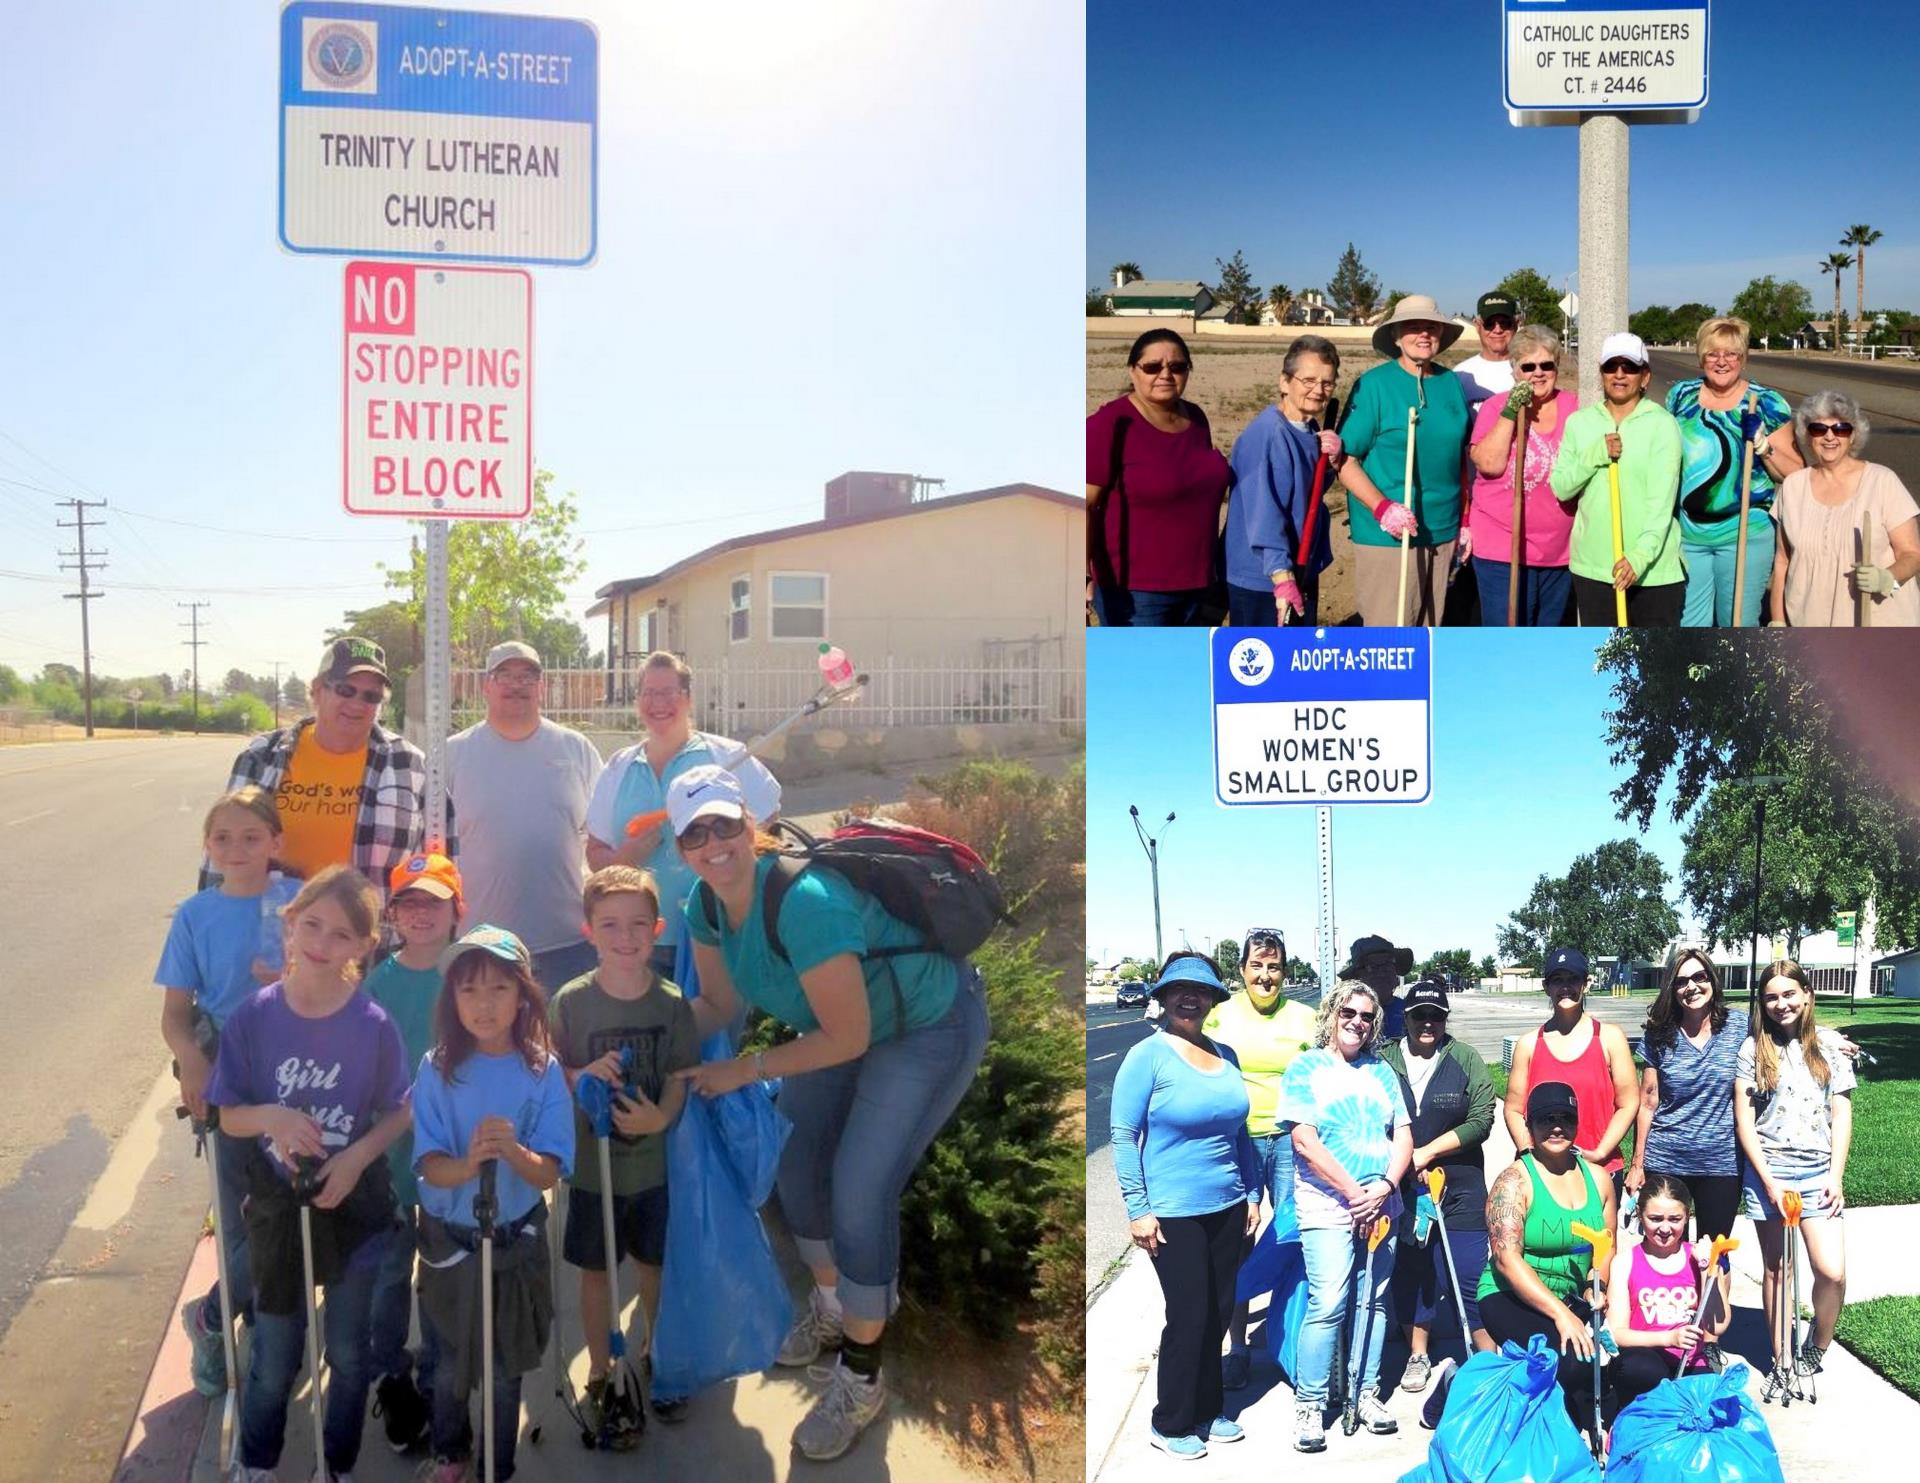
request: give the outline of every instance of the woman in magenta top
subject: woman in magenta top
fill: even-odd
[[[1171,626],[1201,622],[1201,606],[1215,577],[1220,511],[1231,481],[1230,464],[1213,445],[1206,414],[1183,398],[1192,362],[1185,340],[1172,330],[1158,329],[1141,334],[1128,353],[1130,392],[1099,408],[1087,421],[1088,556],[1095,586],[1095,612],[1101,626]]]
[[[1505,1107],[1506,1123],[1518,1154],[1529,1150],[1532,1140],[1524,1115],[1529,1088],[1543,1082],[1562,1082],[1573,1088],[1577,1103],[1576,1149],[1588,1164],[1611,1175],[1616,1203],[1620,1199],[1624,1168],[1621,1145],[1636,1116],[1640,1101],[1638,1081],[1630,1046],[1619,1027],[1600,1022],[1583,1009],[1589,974],[1587,957],[1578,949],[1554,948],[1547,953],[1542,974],[1552,1015],[1539,1029],[1522,1037],[1515,1046]]]
[[[1467,529],[1468,545],[1480,598],[1482,626],[1506,626],[1509,597],[1513,511],[1513,447],[1523,406],[1529,423],[1521,525],[1523,548],[1518,626],[1559,626],[1570,600],[1569,543],[1575,514],[1553,492],[1548,481],[1563,438],[1566,418],[1577,405],[1576,393],[1558,388],[1559,337],[1543,326],[1527,325],[1516,331],[1511,348],[1517,379],[1510,395],[1491,397],[1481,404],[1470,438],[1470,457],[1476,471]]]
[[[1674,1378],[1684,1360],[1686,1373],[1699,1373],[1712,1367],[1707,1353],[1730,1319],[1727,1271],[1716,1272],[1710,1281],[1705,1312],[1701,1312],[1701,1281],[1711,1249],[1711,1239],[1704,1238],[1692,1248],[1686,1242],[1692,1194],[1675,1175],[1649,1175],[1638,1208],[1643,1241],[1620,1243],[1613,1258],[1608,1285],[1608,1327],[1621,1351],[1612,1386],[1620,1407],[1655,1388],[1662,1379]]]

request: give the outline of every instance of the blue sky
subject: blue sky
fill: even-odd
[[[867,0],[812,7],[762,0],[719,6],[471,0],[470,8],[586,17],[599,28],[602,67],[599,259],[592,267],[535,269],[535,459],[578,495],[589,566],[574,595],[576,617],[599,584],[656,570],[728,536],[819,517],[825,482],[851,468],[945,477],[949,493],[1017,481],[1077,490],[1084,351],[1067,327],[1084,234],[1083,9],[997,0],[946,7]],[[185,667],[177,600],[210,599],[201,671],[311,672],[325,625],[386,597],[375,562],[402,560],[411,526],[339,511],[341,260],[285,253],[275,240],[278,6],[257,0],[178,6],[87,0],[17,8],[0,55],[0,132],[9,140],[0,367],[0,661],[26,671],[79,658],[78,604],[62,601],[54,496],[106,497],[107,599],[94,607],[95,663],[118,675]]]
[[[1433,634],[1433,797],[1425,805],[1334,808],[1332,817],[1337,942],[1380,931],[1423,956],[1439,948],[1466,946],[1477,956],[1495,951],[1495,930],[1526,898],[1539,874],[1561,875],[1576,856],[1609,839],[1637,836],[1615,817],[1609,793],[1619,779],[1603,745],[1609,686],[1593,669],[1597,635],[1569,629],[1512,631],[1442,630]],[[1146,630],[1088,632],[1088,951],[1102,960],[1153,954],[1149,868],[1127,810],[1137,804],[1144,822],[1178,816],[1163,838],[1160,875],[1164,949],[1199,946],[1257,924],[1282,927],[1294,955],[1313,960],[1318,876],[1314,807],[1221,807],[1215,802],[1206,631]],[[1683,845],[1663,806],[1641,843],[1661,857],[1676,883]]]
[[[1113,262],[1135,260],[1150,277],[1217,279],[1215,263],[1241,248],[1261,286],[1324,287],[1349,240],[1386,287],[1433,294],[1447,311],[1463,310],[1514,267],[1531,266],[1559,282],[1577,268],[1577,129],[1511,126],[1501,99],[1501,6],[1493,0],[1334,6],[1235,0],[1176,11],[1134,0],[1103,0],[1089,7],[1087,284],[1103,283]],[[1815,270],[1852,223],[1867,223],[1885,234],[1867,256],[1868,306],[1920,308],[1920,201],[1910,186],[1920,99],[1913,86],[1914,12],[1909,0],[1861,0],[1830,11],[1779,0],[1721,0],[1712,12],[1709,103],[1694,125],[1636,127],[1631,134],[1630,305],[1703,301],[1722,309],[1755,276],[1796,279],[1830,307],[1833,283]],[[1847,272],[1843,302],[1851,314],[1855,282]]]

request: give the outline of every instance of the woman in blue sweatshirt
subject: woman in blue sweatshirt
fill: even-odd
[[[1211,1008],[1230,997],[1210,957],[1181,951],[1169,956],[1152,991],[1164,1007],[1160,1031],[1130,1049],[1113,1083],[1111,1149],[1134,1240],[1151,1257],[1166,1300],[1166,1320],[1159,1353],[1158,1399],[1152,1415],[1151,1444],[1181,1459],[1205,1455],[1208,1441],[1235,1442],[1244,1435],[1238,1424],[1222,1416],[1220,1347],[1232,1311],[1243,1240],[1257,1228],[1262,1186],[1254,1149],[1245,1127],[1250,1104],[1233,1049],[1210,1040],[1200,1028]]]

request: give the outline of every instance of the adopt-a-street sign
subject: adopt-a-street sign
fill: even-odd
[[[1709,0],[1503,0],[1503,101],[1510,113],[1533,115],[1665,111],[1698,111],[1708,99]]]
[[[1216,801],[1223,806],[1308,804],[1423,803],[1431,797],[1431,634],[1425,629],[1281,628],[1216,628],[1209,637]]]
[[[293,0],[281,10],[279,239],[291,252],[549,265],[586,265],[597,249],[598,36],[583,20],[316,0]]]

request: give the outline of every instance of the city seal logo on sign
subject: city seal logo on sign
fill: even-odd
[[[374,69],[375,55],[373,39],[362,26],[344,22],[328,22],[314,28],[307,45],[307,61],[310,75],[320,86],[338,90],[363,90]]]
[[[1240,640],[1235,646],[1229,667],[1235,680],[1246,686],[1256,686],[1271,673],[1273,666],[1272,652],[1266,643],[1256,637]]]

